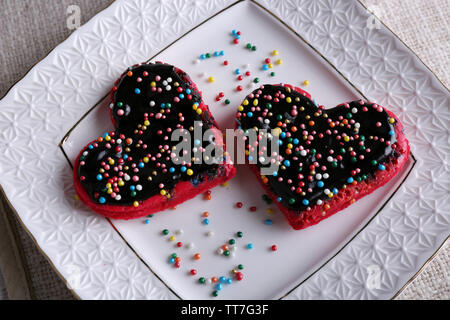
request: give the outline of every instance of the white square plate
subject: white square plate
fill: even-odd
[[[76,32],[31,71],[0,103],[0,111],[3,115],[1,148],[6,157],[0,161],[1,183],[12,205],[56,268],[82,298],[148,298],[177,297],[185,299],[212,299],[213,285],[200,285],[196,280],[202,276],[230,276],[230,270],[243,263],[245,280],[225,286],[218,297],[225,299],[330,298],[391,298],[447,237],[449,228],[448,185],[442,183],[448,175],[446,160],[448,148],[444,142],[448,136],[444,118],[448,119],[448,94],[424,66],[385,29],[369,29],[365,23],[368,15],[359,3],[319,2],[257,2],[245,1],[235,3],[187,33],[201,21],[227,5],[222,1],[209,1],[197,7],[181,0],[172,4],[153,4],[146,1],[118,1]],[[366,96],[394,111],[404,123],[414,155],[402,172],[388,184],[339,213],[315,226],[299,231],[292,230],[279,212],[268,214],[261,198],[263,191],[245,167],[239,167],[237,176],[226,186],[212,189],[212,200],[207,201],[201,196],[151,218],[131,221],[108,221],[95,215],[74,199],[69,164],[85,144],[112,127],[107,114],[108,98],[103,98],[114,81],[127,66],[151,58],[176,65],[188,73],[202,90],[204,98],[222,129],[234,127],[233,119],[237,106],[251,89],[250,84],[256,75],[264,83],[289,83],[299,86],[307,78],[311,84],[305,88],[319,103],[329,107]],[[177,241],[195,243],[195,249],[178,248],[160,233],[166,228],[172,231],[184,229]],[[274,77],[261,70],[262,62],[276,48],[284,64],[273,67]],[[237,239],[237,250],[233,258],[219,255],[214,251],[230,238]],[[200,53],[225,50],[225,57],[213,57],[194,64]],[[182,258],[182,267],[176,270],[167,260],[173,251]],[[239,82],[233,72],[237,68],[251,71],[252,75]],[[233,29],[241,30],[243,36],[239,45],[231,45]],[[214,100],[221,90],[232,102],[228,105]],[[202,224],[202,211],[209,211],[211,223],[207,226]],[[247,42],[258,46],[257,52],[243,48]],[[196,278],[187,274],[192,267],[198,270]],[[203,258],[196,262],[191,258],[197,251]],[[242,240],[235,237],[236,230],[245,232]],[[239,83],[245,88],[240,93],[234,89]],[[234,204],[240,200],[245,208],[237,209]],[[429,154],[445,157],[441,163]],[[272,244],[278,245],[278,252],[269,251]],[[264,224],[265,218],[274,220],[271,226]],[[208,83],[207,76],[214,76],[216,82]],[[249,212],[248,206],[258,207],[257,212]],[[244,248],[250,242],[254,244],[254,250]],[[206,231],[214,231],[213,237],[206,237]],[[429,116],[426,120],[420,117],[421,112]],[[230,63],[226,67],[221,64],[225,59]],[[419,120],[427,123],[424,129]]]

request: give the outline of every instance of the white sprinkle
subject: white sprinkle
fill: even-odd
[[[322,178],[322,174],[318,173],[319,174],[315,174],[317,175],[315,176],[317,180],[321,180]]]
[[[316,205],[320,205],[324,202],[323,201],[319,199],[319,201],[318,199],[316,203],[318,204]]]
[[[211,284],[212,283],[212,279],[211,278],[207,278],[206,281],[207,284]]]
[[[120,199],[121,201],[121,195],[119,194],[120,195],[116,195],[115,200],[119,201]]]
[[[211,237],[215,234],[214,233],[213,231],[209,231],[205,234],[209,237]]]
[[[112,102],[109,106],[110,110],[111,109],[115,106],[114,105]]]
[[[169,85],[168,84],[168,81],[165,80],[161,83],[165,86]]]
[[[172,78],[170,77],[168,77],[167,80],[167,82],[171,83],[172,82]]]
[[[328,155],[327,160],[328,162],[332,162],[333,161],[333,157],[329,156]]]
[[[187,244],[186,243],[186,248],[189,249],[190,249],[194,248],[194,244],[191,242]]]
[[[300,154],[303,156],[306,156],[307,155],[307,151],[305,150],[301,150]]]
[[[324,192],[326,195],[330,194],[331,191],[329,189],[325,189]]]
[[[136,190],[141,191],[142,189],[142,185],[138,184],[137,186],[136,184]]]
[[[179,235],[183,234],[183,230],[181,229],[179,229],[174,232],[178,235]]]
[[[217,251],[217,252],[219,255],[223,254],[224,250],[221,248],[220,247]]]
[[[150,101],[149,105],[153,107],[154,105],[155,107],[155,101]]]
[[[324,179],[328,179],[329,178],[329,174],[328,173],[324,173],[323,176]]]
[[[171,86],[169,85],[167,85],[166,88],[167,91],[170,91],[171,90]]]
[[[351,112],[353,113],[357,113],[358,111],[358,109],[356,108],[352,108]]]

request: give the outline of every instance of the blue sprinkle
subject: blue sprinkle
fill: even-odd
[[[149,224],[150,220],[149,219],[145,219],[144,223],[147,224]]]
[[[286,133],[284,132],[283,131],[280,135],[281,138],[285,138],[286,137]]]
[[[89,149],[93,149],[94,148],[93,145],[89,145],[88,147]]]
[[[293,141],[294,144],[298,144],[299,142],[299,141],[296,137]]]
[[[96,176],[97,180],[101,181],[103,178],[104,177],[100,174],[99,174]]]
[[[265,63],[262,67],[262,70],[268,70],[269,68],[270,67],[266,64]]]
[[[236,69],[235,72],[235,74],[239,75],[240,73],[240,69]]]
[[[221,276],[219,279],[220,283],[225,283],[226,281],[226,277],[225,276]]]
[[[253,156],[248,156],[248,160],[251,161],[253,160]]]
[[[216,285],[216,289],[220,291],[222,288],[222,284],[220,283]]]
[[[142,91],[138,88],[135,88],[135,92],[136,94],[140,94],[141,92]]]
[[[274,177],[278,176],[278,172],[276,171],[274,171],[273,174]]]
[[[351,177],[350,177],[347,179],[347,183],[351,183],[355,180]]]
[[[232,284],[233,281],[232,278],[228,278],[227,280],[227,284]]]
[[[247,246],[248,249],[252,249],[253,248],[253,244],[251,243],[250,242]]]
[[[183,99],[184,98],[184,94],[180,93],[179,96],[180,99]]]
[[[171,173],[175,172],[175,168],[173,167],[172,166],[169,170],[170,174]]]
[[[252,112],[248,112],[247,115],[248,117],[252,117],[253,115],[253,113]]]
[[[236,39],[240,39],[241,36],[237,34],[235,36]]]
[[[187,94],[190,94],[191,92],[191,90],[189,89],[187,89],[185,90]]]
[[[194,144],[197,146],[199,146],[201,142],[199,139],[195,139]]]
[[[206,59],[206,55],[205,54],[201,54],[200,57],[201,61],[202,60]]]
[[[164,110],[165,106],[165,103],[161,103],[160,107],[161,105],[161,109],[162,107]]]
[[[219,52],[217,51],[215,51],[214,54],[215,57],[219,56]]]
[[[105,138],[109,135],[107,131],[105,134],[104,132],[103,138]]]
[[[221,55],[219,56],[224,56],[224,54],[225,54],[223,50],[221,50],[219,54]]]
[[[337,194],[338,193],[338,189],[337,188],[333,188],[332,190],[333,194]]]
[[[281,196],[280,198],[279,196],[277,199],[277,202],[281,202],[282,200]]]
[[[133,185],[131,185],[130,188],[131,191],[134,191],[135,190],[135,186]]]
[[[209,219],[204,219],[203,222],[206,226],[207,225],[209,224]]]
[[[324,186],[324,182],[322,181],[318,181],[317,184],[318,187],[321,188]]]
[[[175,258],[170,258],[169,262],[172,264],[176,263],[175,262]]]
[[[291,166],[290,165],[290,161],[288,160],[284,160],[283,164],[287,167]]]
[[[266,225],[272,225],[272,223],[273,223],[271,219],[266,219],[265,222]]]
[[[138,164],[139,168],[144,168],[145,164],[142,162],[141,162]]]
[[[381,164],[379,164],[378,167],[378,169],[383,171],[384,170],[387,168],[383,165]]]
[[[394,131],[390,130],[392,131],[389,131],[389,135],[392,136],[394,135]]]
[[[232,34],[235,35],[237,34],[237,32],[234,28],[234,30],[232,30]]]
[[[278,144],[281,145],[283,144],[283,141],[282,140],[278,140]]]
[[[180,169],[181,172],[186,172],[187,169],[186,166],[182,166]]]
[[[124,154],[123,157],[124,160],[127,160],[129,156],[126,154]]]
[[[307,205],[305,206],[309,205],[309,201],[307,199],[303,199],[302,201],[303,205]]]
[[[100,197],[99,199],[99,203],[103,204],[104,202],[105,204],[106,200],[104,197]]]

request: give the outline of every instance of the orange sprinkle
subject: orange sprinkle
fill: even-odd
[[[206,210],[203,214],[204,217],[209,217],[209,212],[207,211]]]
[[[229,249],[228,245],[224,244],[222,247],[223,250],[229,250]]]
[[[309,124],[310,126],[314,126],[315,122],[313,121],[309,121]]]
[[[330,209],[330,205],[329,204],[325,204],[324,206],[325,210],[326,210]]]
[[[195,261],[196,260],[199,260],[201,257],[202,256],[198,253],[197,252],[194,256]]]
[[[180,257],[176,257],[175,260],[175,262],[180,262],[181,260],[181,258]]]
[[[293,126],[291,129],[292,132],[296,132],[298,130],[296,126]]]
[[[130,77],[134,74],[133,73],[132,71],[128,71],[127,75]]]
[[[335,127],[335,123],[334,122],[330,122],[329,126],[330,124],[330,127],[333,127],[331,128]]]
[[[207,195],[209,194],[205,195],[205,199],[207,200],[211,200],[212,196],[211,198],[211,195]]]
[[[218,278],[216,277],[212,277],[211,279],[213,283],[214,283],[218,282]]]

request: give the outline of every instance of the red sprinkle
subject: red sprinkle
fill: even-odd
[[[177,247],[182,247],[182,242],[177,242],[176,246],[177,244]]]
[[[243,205],[242,202],[237,202],[236,205],[237,208],[242,208]]]
[[[194,269],[191,269],[190,272],[191,275],[196,275],[197,273],[198,272]]]
[[[244,88],[240,85],[239,84],[236,88],[237,91],[242,91],[243,89]]]
[[[235,279],[239,281],[243,280],[244,275],[240,272],[237,272],[235,276],[237,278]]]
[[[272,245],[271,248],[272,251],[277,251],[277,246],[276,245]]]
[[[237,38],[233,40],[234,45],[235,44],[239,44],[239,40]]]
[[[179,262],[175,262],[174,266],[177,268],[180,268],[180,263]]]
[[[253,206],[249,208],[250,210],[250,211],[254,212],[258,209],[257,208],[256,206]]]
[[[222,63],[226,66],[228,65],[228,61],[226,60]]]

